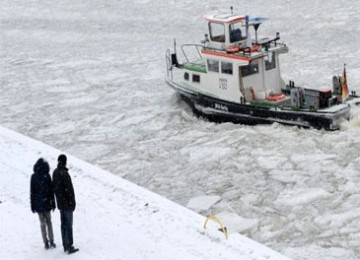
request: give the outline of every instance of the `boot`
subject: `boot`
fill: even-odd
[[[71,246],[65,251],[69,254],[71,254],[76,252],[80,250],[77,248],[73,248],[75,247]]]
[[[49,248],[49,243],[47,241],[44,246],[44,247],[47,251]]]
[[[50,248],[56,248],[56,244],[54,242],[50,242]]]

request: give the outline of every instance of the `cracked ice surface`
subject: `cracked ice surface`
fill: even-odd
[[[232,2],[200,1],[89,1],[33,1],[5,0],[0,3],[0,23],[1,27],[0,48],[1,93],[0,97],[1,125],[33,137],[106,169],[183,205],[193,197],[204,196],[221,196],[218,212],[225,210],[234,212],[244,218],[257,220],[258,228],[250,231],[249,236],[295,259],[358,259],[360,255],[359,199],[360,191],[360,109],[354,109],[350,123],[345,123],[340,131],[328,132],[273,125],[256,127],[228,124],[215,124],[196,118],[164,82],[165,70],[164,51],[172,46],[172,38],[177,38],[178,44],[200,42],[207,27],[202,16],[219,8],[228,10]],[[285,81],[291,79],[300,85],[308,87],[330,86],[332,75],[341,73],[343,63],[347,63],[348,83],[350,88],[360,92],[360,5],[342,0],[293,2],[284,0],[276,0],[271,2],[257,1],[233,7],[239,13],[272,18],[269,22],[260,27],[259,33],[273,36],[278,30],[290,49],[289,54],[282,56],[281,67]]]

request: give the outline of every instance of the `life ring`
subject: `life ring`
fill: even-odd
[[[281,100],[285,98],[285,95],[283,94],[275,94],[273,95],[269,95],[266,99],[269,101],[277,101]]]
[[[226,50],[228,53],[234,53],[239,52],[240,49],[238,45],[234,45],[227,47]]]
[[[261,47],[261,45],[255,44],[257,45],[252,45],[252,47],[245,47],[243,50],[243,52],[249,53],[254,52],[260,51]]]

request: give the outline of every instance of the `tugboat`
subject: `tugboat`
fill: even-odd
[[[334,76],[332,82],[332,88],[308,89],[297,86],[292,80],[286,85],[280,74],[279,55],[288,52],[288,45],[279,42],[281,34],[277,33],[274,38],[258,37],[258,30],[261,24],[268,19],[260,17],[252,18],[248,16],[234,15],[232,6],[230,14],[222,13],[205,16],[209,30],[201,44],[183,44],[181,48],[185,61],[179,64],[176,48],[176,43],[174,39],[174,53],[167,49],[166,54],[167,73],[166,82],[179,93],[182,99],[191,107],[195,114],[216,122],[230,122],[246,124],[273,123],[278,123],[303,127],[330,130],[339,130],[341,122],[349,120],[351,105],[360,103],[360,97],[353,91],[349,92],[346,79],[346,69],[344,64],[342,76]],[[255,32],[255,38],[251,37],[250,32]],[[196,54],[190,57],[189,50]]]

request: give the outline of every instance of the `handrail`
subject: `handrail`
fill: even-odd
[[[204,47],[204,45],[198,44],[183,44],[181,47],[181,49],[185,58],[188,63],[189,61],[189,60],[185,52],[184,47],[189,47],[194,46],[196,49],[200,59],[201,57],[202,59],[201,53],[199,49],[199,48],[203,49]]]
[[[227,229],[220,220],[219,218],[218,218],[214,215],[209,215],[206,219],[205,223],[204,224],[204,229],[206,229],[208,221],[211,220],[212,220],[217,223],[219,224],[221,230],[224,234],[226,239],[228,239],[228,234]]]
[[[166,51],[165,57],[167,70],[167,74],[169,74],[170,66],[171,66],[170,55],[170,51],[168,48]]]

